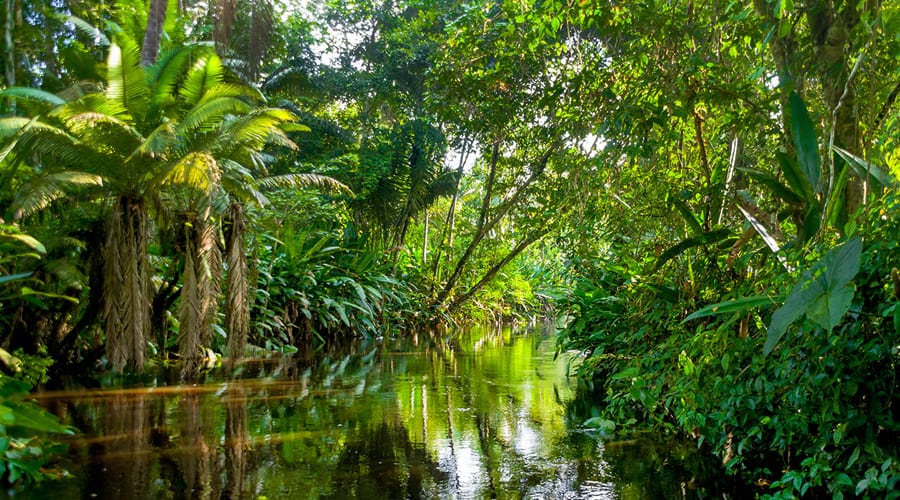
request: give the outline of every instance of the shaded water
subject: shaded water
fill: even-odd
[[[71,479],[46,483],[17,496],[72,498],[491,498],[651,498],[692,496],[690,472],[681,465],[685,454],[668,445],[658,446],[653,441],[601,439],[566,420],[566,403],[574,397],[574,380],[566,379],[565,359],[554,360],[555,337],[540,333],[476,332],[452,342],[416,339],[357,342],[339,349],[248,362],[238,372],[212,371],[201,385],[178,385],[171,374],[104,387],[42,393],[38,401],[82,432],[71,440],[67,466]]]

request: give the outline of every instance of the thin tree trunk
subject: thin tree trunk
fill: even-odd
[[[429,226],[429,216],[427,208],[424,212],[424,234],[423,238],[422,259],[422,267],[426,269],[427,263],[428,248]]]
[[[433,293],[435,284],[437,283],[440,277],[440,263],[442,255],[442,251],[445,241],[448,249],[452,249],[454,232],[455,212],[459,197],[459,189],[462,177],[464,166],[469,153],[470,142],[467,137],[464,141],[463,149],[457,169],[457,179],[456,186],[447,215],[443,232],[438,246],[433,269],[433,273],[431,293]]]
[[[157,59],[161,43],[162,34],[165,22],[168,0],[150,0],[147,24],[144,37],[141,54],[141,63],[145,66],[149,66],[155,63]]]
[[[708,160],[702,126],[703,120],[696,108],[693,113],[696,139],[700,158],[700,163],[703,170],[704,177],[703,182],[704,188],[710,189],[712,181],[712,171]],[[703,211],[703,229],[707,232],[711,231],[712,212],[715,208],[715,200],[708,204]]]
[[[486,193],[482,206],[482,212],[479,217],[479,225],[473,238],[462,257],[458,261],[453,273],[437,297],[435,305],[442,305],[453,290],[477,247],[485,237],[505,216],[531,185],[536,180],[542,175],[551,155],[556,148],[556,144],[552,144],[547,150],[537,161],[529,177],[524,180],[505,201],[497,206],[493,217],[488,220],[486,212],[490,207],[490,192]],[[492,154],[491,169],[494,170],[499,154],[498,148],[496,144]]]
[[[544,236],[549,232],[549,228],[545,228],[532,234],[522,241],[499,262],[489,269],[479,281],[463,294],[453,300],[448,306],[448,312],[453,312],[463,304],[469,300],[494,278],[502,269],[519,255],[529,246]]]
[[[832,113],[834,143],[852,153],[862,156],[861,135],[857,113],[855,93],[847,62],[846,50],[851,43],[850,36],[851,31],[859,21],[859,16],[854,3],[849,3],[840,13],[831,12],[832,4],[817,13],[818,24],[822,26],[823,36],[815,40],[822,67],[820,79],[827,106]],[[865,186],[865,181],[850,172],[844,192],[845,202],[837,220],[840,228],[863,203]],[[839,176],[841,171],[850,167],[845,162],[840,161],[840,171],[834,171],[835,179]],[[827,151],[827,156],[834,159],[832,151]]]
[[[5,11],[6,14],[4,22],[4,41],[5,55],[3,63],[4,65],[4,74],[7,87],[12,87],[16,85],[15,68],[15,48],[13,36],[15,28],[15,19],[14,14],[15,4],[15,0],[6,0]],[[15,111],[13,102],[11,111]]]

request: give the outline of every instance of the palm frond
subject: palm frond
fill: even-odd
[[[151,158],[164,157],[165,153],[175,144],[178,142],[178,137],[175,131],[176,122],[168,121],[160,125],[150,133],[147,137],[132,154],[132,157],[136,155],[145,155]]]
[[[265,96],[257,89],[248,85],[233,83],[222,83],[207,89],[199,102],[201,103],[204,101],[220,97],[244,97],[254,102],[265,103]]]
[[[0,91],[0,97],[4,98],[22,100],[26,100],[42,104],[48,109],[60,105],[65,104],[65,100],[55,94],[35,88],[25,87],[10,87]]]
[[[25,127],[32,123],[36,122],[36,119],[32,119],[21,117],[7,117],[5,118],[0,118],[0,140],[12,137],[25,129]]]
[[[217,185],[221,175],[220,167],[213,156],[204,152],[192,152],[183,157],[171,167],[167,171],[161,180],[161,184],[179,185],[199,190],[208,193]]]
[[[459,171],[455,170],[451,170],[440,173],[428,187],[428,194],[426,200],[426,205],[429,205],[436,201],[438,198],[452,196],[458,189],[460,178]]]
[[[160,55],[156,63],[146,69],[148,79],[153,88],[153,102],[158,103],[174,95],[178,85],[186,76],[186,67],[197,54],[197,52],[202,52],[208,55],[210,51],[208,47],[196,44],[191,44],[166,50]]]
[[[315,188],[326,192],[353,196],[352,191],[344,184],[331,177],[323,175],[310,173],[300,173],[296,174],[289,174],[267,177],[259,180],[260,187],[269,188],[282,187],[299,188]]]
[[[219,97],[195,107],[183,118],[176,131],[177,135],[188,136],[198,130],[205,131],[212,130],[221,125],[223,117],[227,114],[242,114],[250,111],[250,106],[242,100],[232,97]]]
[[[120,105],[133,117],[143,117],[149,103],[150,91],[146,73],[140,63],[140,47],[130,38],[120,34],[110,48],[108,59],[108,86],[106,94],[109,100]]]
[[[240,147],[259,149],[266,144],[275,144],[296,150],[296,146],[279,127],[284,124],[295,119],[294,115],[286,110],[275,108],[264,108],[255,110],[245,116],[227,123],[223,134],[216,140],[224,150],[233,150]]]
[[[15,219],[21,219],[45,208],[51,203],[65,194],[67,190],[73,186],[101,186],[103,182],[101,177],[89,173],[74,171],[64,171],[37,177],[28,181],[20,188],[12,205]]]
[[[189,106],[193,106],[199,103],[202,97],[210,90],[223,82],[225,74],[225,69],[221,61],[217,55],[213,54],[198,60],[190,70],[181,89],[181,95]]]
[[[33,122],[26,126],[23,130],[16,145],[16,150],[22,152],[22,158],[28,158],[32,163],[51,160],[59,166],[68,166],[87,167],[94,156],[90,149],[81,144],[79,140],[62,129],[42,122]]]
[[[109,38],[99,29],[83,19],[79,17],[71,15],[60,15],[58,16],[62,21],[70,23],[75,27],[76,31],[89,38],[98,46],[107,47],[111,45]]]

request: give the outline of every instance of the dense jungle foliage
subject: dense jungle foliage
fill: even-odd
[[[0,6],[3,53],[0,98],[0,472],[6,483],[52,478],[53,434],[73,432],[27,399],[30,389],[64,374],[137,371],[175,361],[188,381],[216,362],[354,336],[385,337],[438,324],[559,317],[559,350],[584,353],[571,368],[582,386],[580,403],[593,409],[589,425],[661,429],[689,437],[759,496],[898,497],[900,477],[897,389],[900,358],[900,103],[900,2],[782,1],[645,2],[392,0],[315,2],[118,0],[109,2],[5,0]]]

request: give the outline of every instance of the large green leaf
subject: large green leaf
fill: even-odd
[[[801,278],[788,295],[783,306],[774,313],[768,329],[766,342],[763,350],[764,354],[770,353],[781,339],[789,326],[804,314],[812,321],[826,330],[830,331],[838,325],[851,305],[855,289],[851,281],[859,271],[862,246],[862,241],[858,237],[851,239],[839,246],[831,249],[809,270],[803,272]]]
[[[767,296],[762,295],[758,296],[752,296],[740,298],[709,305],[687,316],[682,322],[683,323],[693,320],[714,315],[743,312],[758,307],[772,304],[773,300]]]
[[[763,350],[764,355],[770,353],[781,339],[789,326],[802,316],[814,298],[821,294],[821,289],[814,281],[811,273],[805,270],[800,280],[792,289],[782,306],[774,312],[767,333],[767,338]]]
[[[794,192],[800,194],[806,201],[815,200],[813,189],[802,170],[800,168],[796,161],[782,152],[776,152],[776,159],[778,160],[782,173]]]
[[[820,192],[819,181],[821,169],[821,164],[816,133],[811,119],[804,102],[796,92],[792,92],[789,97],[789,102],[791,114],[791,127],[799,164],[809,183],[816,192]]]
[[[699,235],[703,233],[703,229],[697,217],[690,209],[682,198],[678,196],[672,196],[672,203],[682,216],[695,235]]]

